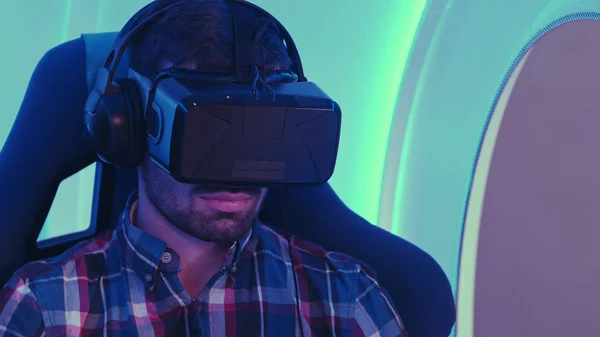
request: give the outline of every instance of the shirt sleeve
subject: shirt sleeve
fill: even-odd
[[[28,283],[17,276],[13,277],[0,292],[0,337],[37,337],[45,336],[45,330],[43,317],[37,300]]]
[[[397,313],[391,299],[384,288],[377,282],[374,272],[371,272],[367,266],[363,266],[358,279],[358,290],[354,315],[353,328],[353,332],[352,336],[357,337],[383,336],[390,337],[409,337],[404,327],[401,319]]]

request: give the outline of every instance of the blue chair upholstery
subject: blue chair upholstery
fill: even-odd
[[[61,181],[96,161],[91,140],[85,136],[82,112],[87,93],[86,57],[104,57],[104,55],[86,55],[86,45],[83,37],[60,45],[47,52],[35,69],[16,120],[0,155],[0,233],[0,281],[4,284],[14,271],[29,261],[58,254],[70,245],[65,244],[42,250],[36,247],[36,240]],[[275,193],[270,193],[260,214],[262,220],[275,226],[283,224],[282,204],[287,214],[289,232],[314,242],[329,250],[340,251],[361,259],[372,266],[378,274],[380,281],[389,292],[404,322],[411,337],[447,337],[455,323],[455,303],[448,279],[438,264],[425,252],[408,242],[372,225],[346,207],[329,185],[325,184],[321,186],[283,189],[281,201]],[[124,205],[125,199],[137,183],[136,171],[118,171],[103,164],[102,175],[96,181],[102,186],[96,206],[100,216],[96,229],[96,233],[110,226]]]

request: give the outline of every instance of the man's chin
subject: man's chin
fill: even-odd
[[[178,226],[183,232],[200,240],[215,243],[232,243],[239,240],[245,236],[252,227],[254,223],[254,221],[247,219],[241,219],[237,217],[225,214],[221,214],[220,218],[210,217],[213,219],[205,219],[202,224],[196,223],[185,226]]]

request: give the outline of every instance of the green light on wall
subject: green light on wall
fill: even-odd
[[[373,45],[374,49],[379,48],[378,55],[378,61],[371,76],[372,88],[368,93],[365,98],[368,111],[363,112],[361,121],[364,128],[372,132],[372,136],[362,142],[359,147],[362,158],[368,159],[362,161],[366,185],[350,193],[356,196],[365,193],[364,204],[351,207],[372,223],[376,224],[379,217],[379,209],[385,160],[389,150],[395,150],[388,147],[388,143],[393,116],[399,91],[417,30],[427,4],[426,0],[419,1],[397,1],[389,4],[386,19],[387,26],[382,32],[381,37],[375,41],[378,45]],[[349,180],[357,178],[346,177]]]

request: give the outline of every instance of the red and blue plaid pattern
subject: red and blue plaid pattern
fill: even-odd
[[[77,245],[58,257],[31,263],[20,269],[6,285],[0,296],[0,336],[202,336],[206,337],[261,336],[302,336],[328,336],[406,336],[401,320],[395,311],[387,293],[377,282],[373,272],[361,262],[342,254],[328,252],[310,243],[294,238],[290,241],[298,285],[296,292],[287,239],[266,225],[258,223],[248,236],[232,247],[224,267],[195,299],[185,292],[177,277],[180,266],[178,256],[161,241],[132,225],[129,219],[129,203],[116,229]]]

